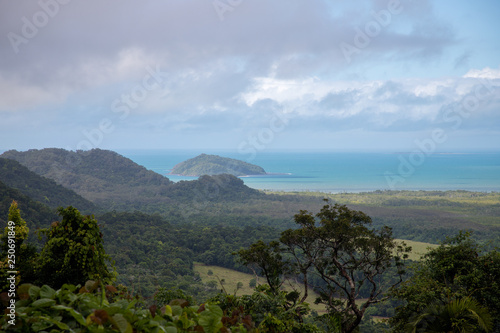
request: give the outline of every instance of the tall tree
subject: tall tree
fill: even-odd
[[[1,290],[6,290],[9,283],[6,278],[12,274],[7,274],[7,271],[17,271],[16,278],[16,284],[33,282],[35,276],[34,269],[34,265],[37,261],[38,252],[35,246],[26,242],[28,237],[29,229],[26,222],[21,216],[20,210],[16,201],[13,201],[9,209],[8,219],[7,225],[0,237],[1,243],[0,247],[1,251],[0,270],[0,282]]]
[[[9,209],[8,220],[8,225],[5,227],[4,232],[1,237],[2,245],[2,251],[6,253],[10,247],[9,236],[13,236],[14,243],[10,244],[15,244],[14,249],[14,253],[19,255],[20,250],[26,238],[28,237],[29,229],[27,226],[26,221],[21,217],[20,210],[16,201],[13,201]]]
[[[110,258],[104,251],[102,236],[96,219],[92,216],[82,216],[78,210],[70,206],[66,208],[59,208],[58,212],[62,217],[61,221],[52,223],[50,228],[41,230],[41,233],[47,236],[46,242],[42,249],[37,269],[40,279],[39,283],[47,284],[56,288],[61,287],[64,283],[83,284],[88,280],[100,280],[107,283],[113,280],[116,274]]]
[[[376,230],[370,228],[371,218],[362,212],[351,210],[345,206],[331,204],[326,200],[327,204],[315,215],[306,211],[302,211],[294,217],[299,229],[290,229],[283,232],[280,239],[281,245],[280,251],[282,256],[287,255],[293,262],[296,273],[301,274],[305,282],[306,292],[310,275],[314,275],[322,281],[320,302],[326,304],[329,312],[329,316],[337,318],[342,332],[353,332],[360,323],[367,308],[371,305],[386,299],[385,293],[392,286],[399,284],[402,280],[404,272],[404,260],[411,249],[394,241],[391,229],[387,227]],[[382,274],[394,264],[397,268],[397,280],[390,283],[381,279]],[[360,305],[361,291],[368,289],[367,294]],[[246,257],[251,257],[249,252]]]

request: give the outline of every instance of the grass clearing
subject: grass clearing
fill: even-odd
[[[235,294],[239,296],[244,295],[249,295],[253,293],[254,289],[249,286],[250,280],[256,277],[254,275],[240,272],[230,269],[217,266],[211,266],[200,263],[194,263],[194,271],[198,273],[204,283],[211,281],[216,281],[219,289],[223,289],[220,286],[219,279],[224,281],[223,285],[225,290],[228,294]],[[319,296],[317,294],[309,289],[309,295],[306,301],[310,306],[314,310],[320,314],[326,313],[324,305],[318,304],[320,305],[314,304],[314,300]],[[303,293],[304,289],[303,285],[293,282],[287,281],[285,284],[285,289],[288,290],[296,289]],[[265,283],[265,279],[261,277],[256,282],[261,284]],[[244,286],[239,289],[237,289],[238,282],[241,282]],[[210,270],[213,275],[208,275]]]
[[[400,241],[404,241],[407,245],[412,247],[412,250],[410,254],[409,252],[409,259],[417,261],[421,259],[421,257],[425,254],[431,249],[433,249],[439,247],[439,245],[435,244],[428,243],[409,240],[397,239],[395,240]]]

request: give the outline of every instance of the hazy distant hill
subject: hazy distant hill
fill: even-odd
[[[213,175],[226,174],[230,174],[235,176],[256,175],[263,175],[267,173],[262,167],[239,160],[213,155],[202,154],[198,156],[185,161],[178,164],[172,169],[171,173],[180,175],[189,176]]]
[[[61,206],[65,207],[71,205],[85,213],[96,212],[97,206],[93,203],[85,199],[73,191],[55,183],[55,181],[39,175],[12,159],[0,158],[0,179],[5,185],[18,190],[23,194],[31,198],[52,208],[56,208]]]

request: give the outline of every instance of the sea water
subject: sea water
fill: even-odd
[[[241,177],[245,184],[252,188],[264,190],[290,191],[355,192],[382,190],[458,190],[481,191],[500,191],[500,153],[435,153],[427,155],[423,153],[371,153],[319,152],[268,151],[258,152],[254,157],[231,151],[160,150],[122,150],[118,152],[149,169],[165,176],[175,182],[182,180],[192,180],[197,178],[173,175],[169,174],[172,168],[178,163],[203,153],[211,154],[238,159],[263,167],[269,175]]]

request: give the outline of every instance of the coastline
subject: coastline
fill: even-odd
[[[383,152],[366,153],[332,152],[262,151],[251,162],[265,169],[267,175],[247,175],[238,177],[248,186],[254,189],[289,192],[354,193],[390,190],[439,191],[460,190],[486,192],[500,191],[500,153],[496,152],[459,153],[449,152],[430,154],[420,165],[410,166],[401,162],[401,160],[409,161],[409,155]],[[185,180],[195,180],[196,176],[182,176],[169,173],[175,165],[199,152],[175,150],[157,150],[153,151],[120,151],[123,155],[153,171],[165,176],[175,182]],[[222,154],[231,158],[242,158],[238,152],[222,151],[209,151],[214,154]]]

